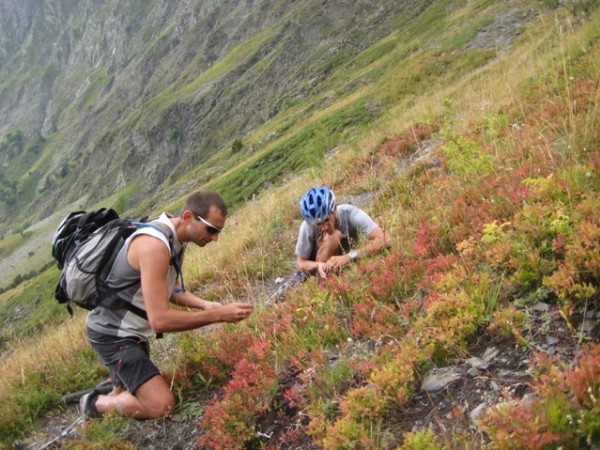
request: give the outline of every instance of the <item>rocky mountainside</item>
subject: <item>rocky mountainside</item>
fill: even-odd
[[[213,154],[278,114],[290,102],[305,99],[314,93],[335,67],[391,32],[400,14],[405,18],[420,12],[430,1],[311,1],[297,2],[256,0],[195,1],[173,2],[165,0],[137,1],[52,0],[40,3],[34,0],[0,0],[0,225],[4,232],[32,215],[47,216],[60,206],[89,195],[88,205],[128,187],[126,208],[151,195],[166,180],[173,181]]]
[[[32,1],[0,0],[0,292],[32,277],[50,265],[49,246],[54,228],[69,210],[107,206],[138,216],[173,208],[192,189],[207,188],[219,191],[233,210],[271,186],[283,184],[288,177],[320,164],[325,156],[397,108],[411,107],[417,96],[435,92],[437,84],[457,83],[462,75],[504,53],[539,11],[537,2],[485,2],[425,0],[331,1],[204,1],[170,2],[163,0],[133,1]]]

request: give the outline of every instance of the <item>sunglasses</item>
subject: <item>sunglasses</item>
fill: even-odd
[[[199,220],[206,225],[207,230],[210,234],[214,235],[218,234],[223,231],[223,229],[215,226],[210,223],[200,216],[196,214],[195,218]]]

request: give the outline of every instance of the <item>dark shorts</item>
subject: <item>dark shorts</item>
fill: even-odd
[[[160,373],[158,369],[150,359],[148,342],[135,337],[125,338],[103,334],[87,328],[88,338],[94,350],[99,357],[100,361],[110,370],[113,384],[114,386],[126,389],[131,393],[135,395],[136,390],[147,381]]]

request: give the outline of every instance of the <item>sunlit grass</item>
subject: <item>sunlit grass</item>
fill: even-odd
[[[23,383],[27,374],[37,371],[49,373],[65,364],[73,355],[77,351],[87,346],[84,322],[85,314],[80,310],[72,320],[67,320],[58,327],[48,331],[43,339],[37,339],[35,344],[24,338],[20,345],[14,346],[14,350],[8,352],[8,356],[0,359],[0,374],[1,372],[0,383],[3,393],[10,384]]]
[[[306,174],[294,179],[283,188],[276,188],[245,204],[227,221],[226,228],[217,242],[202,248],[190,248],[186,256],[184,276],[197,286],[207,279],[241,279],[244,288],[248,288],[267,274],[279,273],[287,276],[292,268],[290,262],[292,258],[291,254],[278,254],[273,251],[279,240],[287,240],[283,243],[289,252],[295,244],[295,233],[289,231],[297,225],[296,211],[298,202],[307,185],[316,182]],[[232,286],[227,294],[233,298],[239,297],[244,290]],[[258,246],[259,242],[267,247]],[[256,302],[261,299],[249,299]],[[278,238],[277,233],[283,234]],[[220,288],[224,287],[221,281]]]
[[[35,427],[40,416],[46,411],[60,406],[62,395],[95,385],[102,377],[106,377],[105,369],[100,365],[90,348],[85,335],[84,315],[80,312],[73,320],[62,322],[60,327],[55,327],[34,338],[24,338],[14,342],[10,348],[4,352],[0,365],[0,388],[4,395],[3,406],[0,410],[0,429],[2,429],[2,444],[18,437],[24,432]]]

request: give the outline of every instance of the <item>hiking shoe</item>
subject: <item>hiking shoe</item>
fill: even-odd
[[[100,393],[95,389],[90,392],[82,396],[79,403],[79,412],[83,420],[86,420],[90,418],[99,418],[103,415],[95,408],[95,403]]]
[[[274,294],[272,294],[266,302],[266,306],[272,306],[276,303],[282,301],[285,297],[286,293],[290,290],[295,286],[304,282],[308,279],[308,273],[301,271],[296,271],[289,281],[286,282],[281,285]]]
[[[308,274],[306,272],[300,271],[296,271],[288,283],[289,289],[293,288],[296,284],[300,284],[305,282],[308,278]]]

